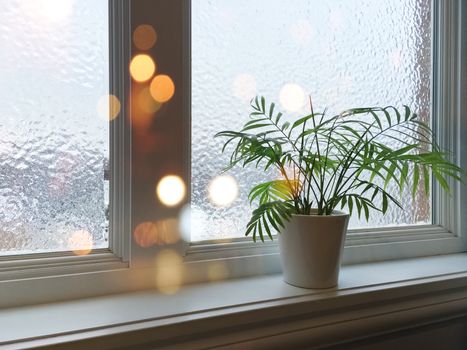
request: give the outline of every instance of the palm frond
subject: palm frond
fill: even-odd
[[[258,204],[247,226],[246,235],[252,234],[254,241],[259,237],[262,241],[266,235],[272,239],[273,230],[279,231],[292,214],[310,214],[312,206],[316,206],[318,215],[329,215],[338,206],[369,220],[372,211],[386,213],[390,204],[403,208],[400,198],[406,188],[414,198],[422,182],[425,194],[429,194],[431,175],[445,191],[450,192],[450,179],[461,182],[465,172],[450,160],[452,156],[438,146],[434,139],[432,129],[405,105],[399,109],[393,106],[356,108],[346,110],[336,116],[327,116],[325,112],[315,114],[310,100],[311,113],[289,122],[273,103],[267,104],[265,98],[258,96],[251,101],[252,114],[240,131],[221,131],[214,136],[225,139],[222,149],[223,153],[232,146],[227,170],[235,166],[253,166],[267,170],[272,167],[276,168],[285,178],[261,183],[252,188],[249,195],[250,202]],[[295,168],[298,174],[288,175],[287,168]],[[394,188],[398,189],[398,193],[393,193]]]

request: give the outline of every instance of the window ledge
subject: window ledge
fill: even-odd
[[[467,253],[422,258],[343,266],[338,289],[308,290],[284,284],[281,275],[273,275],[186,286],[174,295],[168,296],[152,291],[132,293],[49,304],[0,310],[0,344],[7,348],[27,348],[56,345],[68,348],[73,341],[73,349],[93,349],[122,348],[135,346],[187,348],[199,348],[247,343],[258,348],[306,345],[310,347],[321,346],[434,322],[467,314]]]

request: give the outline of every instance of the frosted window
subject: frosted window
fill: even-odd
[[[294,1],[272,0],[197,0],[192,3],[192,229],[192,240],[216,239],[243,236],[251,210],[247,200],[247,194],[252,185],[271,178],[267,173],[236,167],[229,173],[239,183],[239,197],[229,206],[220,206],[208,196],[207,187],[227,163],[228,155],[220,156],[222,140],[213,140],[215,132],[227,129],[239,130],[250,114],[249,99],[257,94],[263,95],[270,101],[280,102],[280,90],[287,84],[297,84],[306,95],[312,95],[316,112],[328,107],[328,113],[336,113],[346,108],[381,105],[398,105],[407,104],[420,115],[422,120],[430,122],[431,40],[431,0],[388,0],[384,1],[364,0],[298,0]],[[413,201],[407,192],[403,201],[408,210],[403,211],[394,207],[384,216],[373,213],[368,223],[355,217],[351,219],[350,227],[373,227],[431,223],[431,201],[420,193]],[[282,110],[295,109],[294,100],[282,102]],[[305,103],[294,116],[309,112]]]
[[[99,98],[108,93],[109,82],[108,31],[108,0],[11,0],[1,2],[0,21],[0,247],[0,255],[73,250],[86,247],[91,243],[93,248],[108,247],[108,183],[104,175],[109,153],[109,131],[108,120],[98,118],[97,106]]]

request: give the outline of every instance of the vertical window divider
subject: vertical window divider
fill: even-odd
[[[433,0],[433,34],[434,46],[433,69],[433,128],[439,144],[444,149],[452,150],[452,160],[459,163],[462,144],[460,129],[461,122],[460,75],[461,62],[460,57],[460,39],[463,23],[460,9],[461,1],[443,1]],[[443,192],[434,177],[432,186],[433,194],[433,223],[441,226],[460,237],[462,226],[460,220],[460,201],[466,191],[460,187],[463,186],[449,178],[450,185],[453,190],[451,194]]]
[[[116,96],[121,104],[120,115],[110,123],[110,193],[109,246],[111,251],[124,261],[129,261],[130,257],[131,229],[131,130],[128,116],[130,99],[129,95],[130,83],[128,68],[131,53],[130,2],[123,0],[109,0],[110,23],[109,27],[110,57],[110,93]]]

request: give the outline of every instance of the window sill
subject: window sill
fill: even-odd
[[[467,314],[467,253],[366,264],[343,266],[338,289],[324,290],[306,290],[285,284],[280,275],[265,276],[187,286],[174,295],[165,296],[152,291],[132,293],[49,304],[0,310],[0,345],[13,348],[27,348],[56,345],[66,348],[73,342],[73,349],[103,349],[117,347],[146,346],[159,348],[169,346],[179,349],[224,346],[246,342],[251,346],[259,347],[298,346],[305,344],[309,347],[325,345],[434,322]]]

